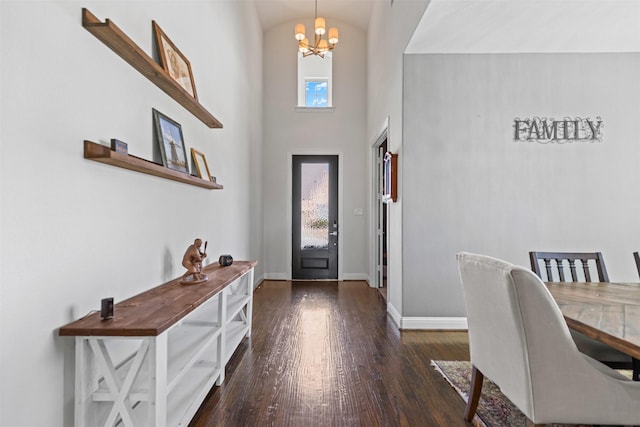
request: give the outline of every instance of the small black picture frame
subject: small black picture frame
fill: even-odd
[[[163,165],[168,168],[189,174],[188,161],[181,125],[155,109],[152,109],[153,113],[153,119],[156,131],[156,138],[160,149]]]
[[[128,154],[128,144],[124,142],[114,138],[115,139],[111,139],[111,150],[121,154]]]

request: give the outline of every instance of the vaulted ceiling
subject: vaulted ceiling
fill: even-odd
[[[640,1],[636,0],[431,0],[427,9],[405,53],[474,53],[559,52],[573,53],[588,52],[640,52]]]
[[[408,48],[408,53],[470,53],[515,52],[638,52],[640,48],[640,1],[636,0],[430,0],[430,4]],[[309,21],[315,14],[315,0],[254,0],[262,27],[266,31],[282,23],[292,21]],[[373,5],[377,2],[391,2],[391,0],[317,0],[318,16],[323,16],[329,21],[336,19],[367,31]]]

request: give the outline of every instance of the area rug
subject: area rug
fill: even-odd
[[[527,419],[518,408],[514,405],[502,394],[497,386],[492,382],[485,378],[477,410],[473,422],[476,427],[505,427],[526,426]],[[468,400],[468,393],[470,385],[471,373],[471,364],[467,361],[435,361],[431,360],[431,365],[443,376],[462,398],[466,403]]]
[[[472,423],[477,427],[515,427],[527,425],[527,419],[522,412],[505,397],[494,383],[485,378],[483,382],[483,387],[475,417]],[[432,360],[431,364],[451,385],[455,389],[465,402],[467,402],[471,376],[471,366],[469,361],[436,361]],[[618,371],[631,378],[631,371]],[[563,427],[560,425],[554,424],[553,427]]]

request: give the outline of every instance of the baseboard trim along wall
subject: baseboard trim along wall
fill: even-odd
[[[264,275],[260,275],[255,279],[254,280],[253,286],[254,290],[265,280],[264,277]]]
[[[402,317],[396,308],[391,303],[387,303],[387,312],[396,326],[402,330],[468,330],[467,317]]]
[[[348,281],[346,280],[353,281],[364,281],[369,282],[369,277],[367,274],[361,273],[344,273],[343,276],[343,280]]]
[[[417,329],[424,330],[467,330],[468,328],[467,317],[402,317],[400,321],[400,329],[407,330],[413,330]]]
[[[387,312],[396,326],[400,329],[401,329],[401,324],[402,318],[400,314],[396,309],[391,303],[387,302]]]
[[[345,273],[342,279],[338,280],[360,281],[364,281],[369,282],[369,275],[362,273]],[[289,280],[287,273],[264,273],[264,280]]]
[[[264,276],[264,280],[288,280],[287,274],[285,273],[265,273]]]

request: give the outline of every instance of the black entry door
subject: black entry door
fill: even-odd
[[[302,156],[293,156],[293,162],[292,247],[292,271],[293,279],[338,279],[338,156],[327,155],[317,156],[312,154]]]

